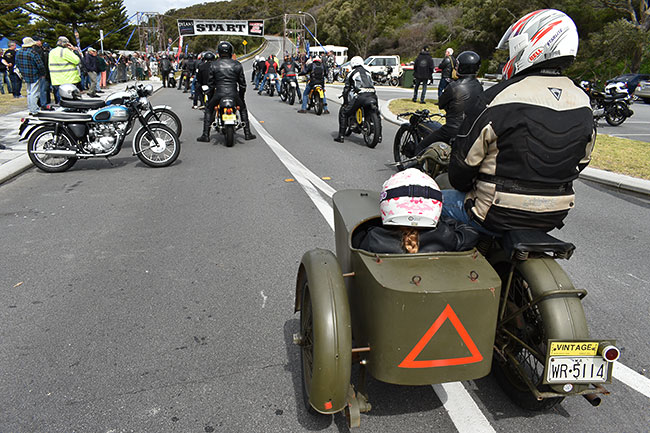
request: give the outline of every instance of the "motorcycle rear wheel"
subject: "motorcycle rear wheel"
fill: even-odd
[[[139,159],[148,166],[155,167],[165,167],[171,165],[177,158],[180,153],[180,140],[174,131],[166,125],[158,123],[149,124],[153,137],[149,134],[145,128],[140,129],[134,138],[134,145],[135,151]]]
[[[226,147],[233,147],[234,145],[234,126],[232,125],[226,125],[225,128],[224,132],[225,142]]]
[[[293,105],[295,101],[296,94],[293,88],[291,86],[288,91],[289,92],[288,97],[288,101],[289,105]]]
[[[415,150],[419,141],[418,137],[414,133],[409,124],[402,124],[395,136],[393,147],[393,153],[395,162],[400,164],[397,169],[402,170],[404,167],[403,162],[408,159],[416,155],[410,155],[406,152],[410,149],[414,153]]]
[[[316,92],[312,94],[312,105],[314,108],[315,113],[320,116],[322,114],[323,110],[323,102],[319,95]]]
[[[268,92],[270,97],[274,96],[275,86],[274,84],[269,84],[269,90]]]
[[[606,112],[605,116],[606,122],[612,126],[619,126],[625,121],[627,112],[627,108],[624,103],[618,102]]]
[[[511,400],[524,409],[532,411],[548,411],[564,400],[564,397],[546,398],[538,401],[526,384],[515,364],[509,359],[503,360],[498,353],[494,353],[492,370],[498,383]],[[506,325],[506,329],[518,337],[525,343],[542,354],[546,354],[547,348],[547,330],[537,304],[522,313],[519,317],[512,320]],[[541,383],[544,377],[545,363],[537,358],[526,348],[512,340],[505,350],[517,360],[526,376],[540,392],[552,391],[550,387]],[[527,282],[519,271],[515,269],[507,302],[506,314],[518,310],[533,299]],[[497,330],[497,340],[508,337]]]
[[[148,123],[155,123],[159,122],[169,127],[180,137],[182,132],[182,123],[179,117],[172,111],[166,108],[156,108],[151,112],[146,115],[145,120]],[[158,118],[154,117],[154,111]]]
[[[371,148],[375,148],[379,142],[380,136],[380,121],[379,116],[376,112],[372,112],[367,114],[364,122],[363,131],[363,135],[364,141],[367,147]]]
[[[28,146],[28,155],[31,161],[41,170],[52,173],[65,171],[72,167],[76,162],[78,158],[61,157],[57,156],[34,154],[33,151],[53,150],[58,147],[66,150],[75,148],[73,141],[67,134],[63,133],[60,134],[59,142],[55,144],[54,141],[55,127],[48,125],[39,128],[31,134]]]
[[[288,95],[287,94],[287,88],[283,86],[282,88],[281,86],[281,90],[279,94],[280,98],[283,102],[286,102],[287,100]]]

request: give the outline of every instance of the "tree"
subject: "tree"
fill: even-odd
[[[84,44],[89,45],[97,39],[99,34],[91,26],[98,21],[98,5],[96,1],[90,0],[38,0],[26,3],[22,8],[46,21],[55,31],[58,36],[63,35],[67,35],[71,41],[75,41],[75,33],[78,31]]]
[[[123,0],[101,0],[100,10],[98,16],[98,20],[96,26],[98,30],[103,30],[105,35],[104,46],[107,49],[125,49],[127,41],[133,30],[133,26],[128,26],[123,29],[128,23],[129,18],[126,11]],[[119,29],[122,29],[118,33],[110,33]],[[137,40],[133,40],[134,46],[137,45]],[[99,38],[99,33],[97,39]]]
[[[20,33],[30,22],[30,18],[28,14],[19,7],[23,6],[27,1],[19,1],[5,0],[0,6],[0,38],[4,36],[10,39],[17,39],[21,36],[28,36]]]

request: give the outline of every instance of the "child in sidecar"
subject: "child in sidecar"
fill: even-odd
[[[376,253],[426,253],[444,251],[463,251],[471,249],[478,241],[479,233],[469,225],[460,223],[452,219],[440,219],[442,207],[442,195],[436,181],[418,169],[411,168],[395,174],[383,184],[380,205],[381,218],[371,219],[355,230],[352,239],[353,247]]]

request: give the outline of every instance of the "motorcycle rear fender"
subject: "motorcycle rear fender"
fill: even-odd
[[[324,90],[320,87],[319,86],[316,90],[318,91],[320,97],[323,98],[324,98]]]
[[[223,108],[235,108],[235,100],[232,98],[227,97],[222,99],[221,100],[219,104],[220,107]]]

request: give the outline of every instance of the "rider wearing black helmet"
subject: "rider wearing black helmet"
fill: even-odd
[[[208,84],[214,92],[206,107],[204,116],[203,133],[196,141],[208,142],[210,129],[215,117],[215,108],[220,102],[222,98],[227,96],[234,98],[236,103],[240,108],[240,113],[246,140],[251,140],[257,137],[251,133],[248,115],[244,98],[246,89],[246,81],[242,65],[239,61],[232,59],[232,55],[234,50],[232,45],[226,41],[221,41],[218,46],[218,59],[210,63]]]
[[[428,146],[435,142],[442,141],[450,144],[451,139],[456,137],[461,124],[465,117],[465,111],[478,103],[479,99],[483,92],[483,88],[480,82],[476,78],[480,65],[481,60],[479,55],[472,51],[464,51],[458,55],[457,59],[458,65],[457,71],[459,78],[447,86],[441,95],[438,102],[438,106],[442,109],[446,111],[446,118],[445,125],[430,134],[419,143],[415,151],[415,155],[422,153]]]
[[[210,64],[215,60],[215,54],[209,51],[202,54],[201,63],[197,66],[196,82],[193,105],[193,108],[203,108],[204,102],[204,94],[207,98],[208,101],[211,97],[213,92],[211,88],[204,92],[203,87],[208,85]]]

